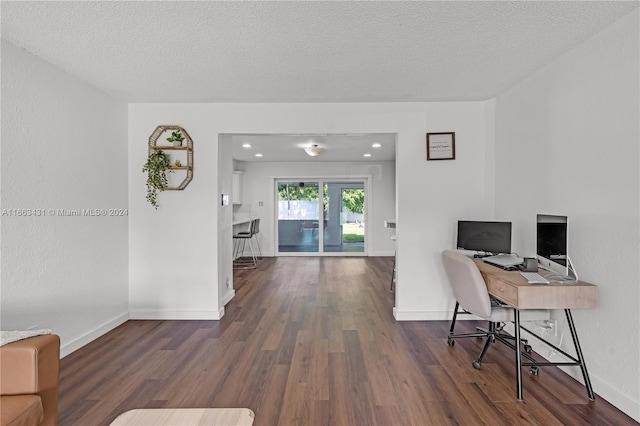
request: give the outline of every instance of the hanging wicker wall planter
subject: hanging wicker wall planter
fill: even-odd
[[[163,176],[148,175],[147,184],[148,190],[147,199],[155,208],[159,207],[156,199],[157,193],[166,190],[182,190],[193,180],[193,141],[185,129],[176,125],[159,125],[149,137],[148,152],[148,158],[143,170],[148,173],[154,173],[153,168],[161,165]],[[179,183],[170,183],[166,178],[165,171],[176,174],[179,180],[180,173],[184,174],[184,179]],[[165,133],[168,137],[162,137]]]

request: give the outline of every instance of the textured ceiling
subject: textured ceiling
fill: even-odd
[[[2,37],[113,95],[130,102],[343,102],[481,100],[496,96],[637,7],[639,2],[529,1],[505,2],[458,1],[432,2],[318,2],[104,1],[55,2],[1,1]]]

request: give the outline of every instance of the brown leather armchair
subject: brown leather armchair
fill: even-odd
[[[57,425],[59,376],[60,344],[59,335],[41,335],[7,344],[0,348],[0,392],[1,426],[36,425]]]

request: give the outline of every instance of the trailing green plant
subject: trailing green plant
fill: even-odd
[[[147,187],[147,192],[146,199],[156,210],[159,205],[157,201],[157,197],[158,193],[163,191],[169,186],[165,172],[167,171],[172,172],[170,169],[171,165],[169,155],[160,150],[153,150],[149,155],[147,161],[143,166],[142,171],[147,173],[147,179],[146,183]]]
[[[167,141],[171,143],[172,143],[175,141],[180,142],[181,145],[182,143],[182,142],[185,138],[183,134],[182,134],[180,130],[177,130],[172,132],[170,137],[166,138]]]

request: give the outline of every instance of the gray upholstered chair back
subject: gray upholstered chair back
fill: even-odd
[[[454,251],[446,250],[442,252],[444,266],[455,297],[462,308],[467,311],[488,320],[492,310],[489,296],[485,282],[481,274],[473,260]]]

